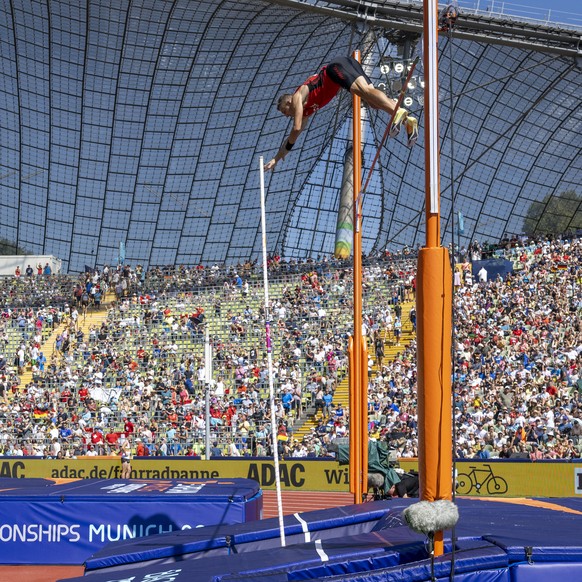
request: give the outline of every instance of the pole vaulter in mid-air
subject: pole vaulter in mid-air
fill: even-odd
[[[320,72],[311,76],[292,94],[282,94],[278,101],[277,108],[283,115],[293,118],[293,127],[288,137],[282,144],[276,155],[265,166],[266,171],[273,169],[278,161],[282,160],[292,148],[304,128],[309,117],[319,109],[331,101],[342,88],[359,97],[372,108],[384,110],[393,117],[390,133],[390,137],[396,137],[404,124],[407,134],[407,144],[409,148],[415,144],[418,137],[418,121],[403,108],[397,108],[397,101],[388,97],[380,90],[375,88],[358,61],[349,56],[336,58],[322,68]]]

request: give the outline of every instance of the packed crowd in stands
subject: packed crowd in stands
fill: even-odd
[[[70,277],[48,273],[18,274],[0,281],[2,319],[0,335],[0,452],[7,456],[31,455],[58,458],[117,454],[126,439],[136,456],[202,455],[206,434],[205,397],[210,399],[211,456],[262,456],[271,454],[271,413],[265,339],[265,315],[260,264],[248,263],[234,266],[151,268],[119,266]],[[580,311],[582,307],[581,276],[582,240],[520,240],[487,250],[488,256],[511,260],[515,271],[504,279],[490,276],[484,268],[473,272],[472,262],[481,259],[484,250],[475,243],[454,271],[454,368],[456,456],[462,458],[578,459],[582,448]],[[350,265],[330,259],[284,261],[275,256],[269,258],[276,425],[280,452],[286,457],[334,457],[332,443],[346,442],[350,412],[334,401],[334,393],[347,374],[347,346],[352,316],[352,286]],[[364,268],[364,331],[370,346],[368,403],[370,438],[387,440],[398,457],[418,456],[415,341],[400,341],[403,321],[415,324],[414,297],[416,256],[406,251],[398,256],[367,257]],[[316,413],[319,420],[300,443],[294,436],[298,427]],[[208,384],[204,353],[206,333],[213,349],[212,381]],[[107,316],[102,323],[85,326],[86,317],[107,302]],[[386,341],[397,347],[396,356],[382,357]]]

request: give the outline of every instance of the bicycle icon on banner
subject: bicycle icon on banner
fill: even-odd
[[[508,491],[508,483],[501,477],[494,475],[491,465],[487,464],[483,464],[483,468],[479,468],[475,466],[470,466],[471,471],[468,473],[458,473],[456,480],[456,493],[460,495],[466,495],[472,492],[480,494],[484,488],[489,495],[502,495]]]

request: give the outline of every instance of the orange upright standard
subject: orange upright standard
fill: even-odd
[[[437,0],[424,0],[424,31],[423,46],[425,122],[424,133],[425,155],[426,231],[426,244],[419,252],[417,271],[417,319],[418,413],[420,496],[423,501],[452,500],[452,381],[451,377],[452,311],[452,275],[448,250],[440,245],[440,184],[438,86],[438,13]],[[434,539],[434,552],[436,556],[444,553],[443,532],[436,532]]]
[[[363,309],[362,290],[362,235],[361,231],[362,221],[361,170],[361,99],[356,95],[352,95],[353,103],[353,223],[353,287],[354,331],[349,343],[349,370],[350,462],[350,490],[354,496],[354,503],[361,503],[367,490],[368,442],[367,400],[367,350],[366,341],[362,333],[362,313]],[[352,56],[359,62],[360,58],[359,51],[355,51]]]

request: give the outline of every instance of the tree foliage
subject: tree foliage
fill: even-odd
[[[523,232],[528,235],[549,234],[561,234],[575,231],[582,228],[582,198],[573,190],[567,190],[558,195],[548,194],[543,200],[532,202],[524,219]]]
[[[0,255],[4,256],[9,255],[24,255],[28,254],[26,250],[9,241],[6,239],[0,239]]]

